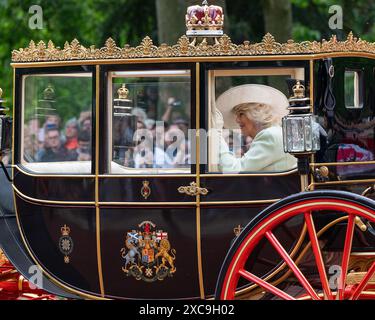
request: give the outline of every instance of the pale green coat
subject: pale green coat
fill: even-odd
[[[237,158],[232,154],[223,138],[221,138],[219,157],[219,161],[220,167],[223,172],[279,172],[293,170],[297,165],[297,159],[292,155],[284,153],[283,146],[283,139],[282,128],[279,126],[274,126],[263,130],[258,133],[252,142],[250,149],[246,152],[242,158]]]

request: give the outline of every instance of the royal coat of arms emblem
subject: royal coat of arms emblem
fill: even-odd
[[[168,233],[161,230],[156,230],[156,225],[150,221],[144,221],[138,226],[141,230],[134,230],[127,232],[125,243],[125,247],[121,249],[121,256],[125,261],[122,270],[127,276],[133,277],[137,280],[148,282],[162,281],[167,277],[172,277],[176,270],[175,264],[176,254],[176,250],[172,248],[168,238]]]

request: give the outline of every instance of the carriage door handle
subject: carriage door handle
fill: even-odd
[[[190,196],[204,195],[202,196],[204,196],[208,194],[208,189],[204,188],[198,188],[196,183],[191,181],[190,186],[182,186],[178,188],[178,192],[182,194],[186,194]]]

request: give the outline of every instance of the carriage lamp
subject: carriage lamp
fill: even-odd
[[[308,191],[308,175],[310,170],[309,161],[310,155],[320,150],[320,127],[316,120],[316,118],[310,111],[309,99],[305,95],[305,88],[298,80],[296,84],[293,88],[293,95],[289,100],[289,115],[285,116],[282,121],[284,151],[293,155],[298,159],[298,171],[300,175],[302,191]]]
[[[129,90],[127,89],[125,84],[122,84],[117,92],[119,98],[113,99],[113,113],[114,119],[113,128],[118,128],[119,131],[114,134],[114,148],[117,155],[119,159],[123,158],[125,153],[135,146],[135,143],[133,139],[134,134],[137,128],[137,117],[132,114],[132,100],[128,99],[129,94]]]
[[[289,109],[290,113],[282,119],[283,135],[284,149],[285,153],[289,153],[295,156],[312,154],[320,150],[320,144],[319,125],[316,120],[316,117],[310,111],[309,98],[305,98],[305,88],[298,80],[296,84],[293,88],[294,95],[288,100],[290,104]]]
[[[36,116],[42,118],[55,114],[56,110],[54,106],[55,102],[56,102],[55,97],[56,99],[55,91],[52,85],[50,83],[45,89],[43,92],[43,98],[38,100],[38,105],[36,109],[37,113]]]
[[[6,115],[7,110],[3,105],[5,101],[2,97],[3,92],[1,88],[0,89],[0,158],[2,154],[2,153],[8,150],[10,150],[11,146],[11,135],[12,119]]]

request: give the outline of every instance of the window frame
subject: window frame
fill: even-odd
[[[364,70],[361,68],[352,68],[348,67],[350,68],[345,68],[344,73],[344,104],[346,109],[351,110],[360,110],[364,108],[365,90],[365,84],[364,77],[365,79]],[[345,89],[346,79],[346,74],[351,72],[355,74],[354,79],[354,106],[348,106],[346,100],[346,93]],[[358,102],[358,106],[355,106],[356,102]]]
[[[112,89],[112,78],[110,75],[116,72],[132,73],[137,74],[151,72],[150,77],[158,77],[164,71],[189,71],[190,81],[190,125],[189,129],[194,130],[196,127],[196,91],[195,87],[196,79],[195,63],[143,63],[134,65],[105,65],[101,67],[101,76],[100,78],[102,94],[101,100],[105,108],[102,108],[99,118],[100,124],[100,128],[104,128],[105,138],[101,134],[100,141],[100,154],[105,156],[100,161],[99,171],[101,175],[108,175],[114,177],[133,177],[149,175],[150,177],[167,176],[176,176],[180,177],[189,176],[196,174],[196,165],[194,160],[188,167],[190,169],[168,168],[144,168],[140,169],[134,168],[124,168],[124,172],[112,173],[112,158],[113,154],[112,141],[112,116],[113,112]],[[195,144],[191,143],[191,148],[195,148]],[[132,75],[133,79],[138,76]]]
[[[15,129],[14,156],[15,165],[20,166],[23,170],[36,176],[54,175],[59,176],[71,176],[94,175],[95,171],[96,138],[95,136],[96,124],[96,80],[95,67],[83,65],[84,66],[64,67],[50,67],[28,68],[20,68],[15,70],[15,99],[14,103],[15,113]],[[23,158],[24,152],[24,126],[25,104],[25,79],[30,76],[56,76],[60,77],[69,76],[76,74],[86,74],[89,76],[82,76],[91,78],[92,84],[92,91],[91,98],[92,104],[91,108],[92,116],[92,143],[91,141],[92,158],[90,162],[91,166],[90,172],[58,172],[46,170],[46,172],[37,171],[33,171],[31,167],[26,165]],[[44,165],[49,162],[39,162]],[[68,163],[75,163],[73,160]]]
[[[205,63],[202,71],[202,75],[207,83],[207,87],[204,91],[205,103],[208,107],[206,109],[205,118],[201,124],[202,125],[209,130],[211,129],[211,120],[210,116],[211,112],[212,88],[215,90],[215,77],[259,76],[290,76],[294,75],[296,77],[302,75],[295,70],[301,69],[298,72],[303,72],[304,80],[306,84],[306,90],[310,89],[311,71],[310,61],[280,61],[274,60],[272,61],[246,61],[227,63]],[[225,176],[229,177],[234,176],[244,177],[249,176],[276,176],[292,174],[298,169],[293,169],[288,171],[276,172],[223,172],[210,170],[212,166],[210,162],[211,146],[210,139],[208,139],[207,164],[201,166],[202,176],[206,177]],[[313,106],[313,101],[311,101],[309,105]],[[307,91],[307,92],[310,97],[310,91]],[[274,70],[278,70],[280,72],[274,72]]]

